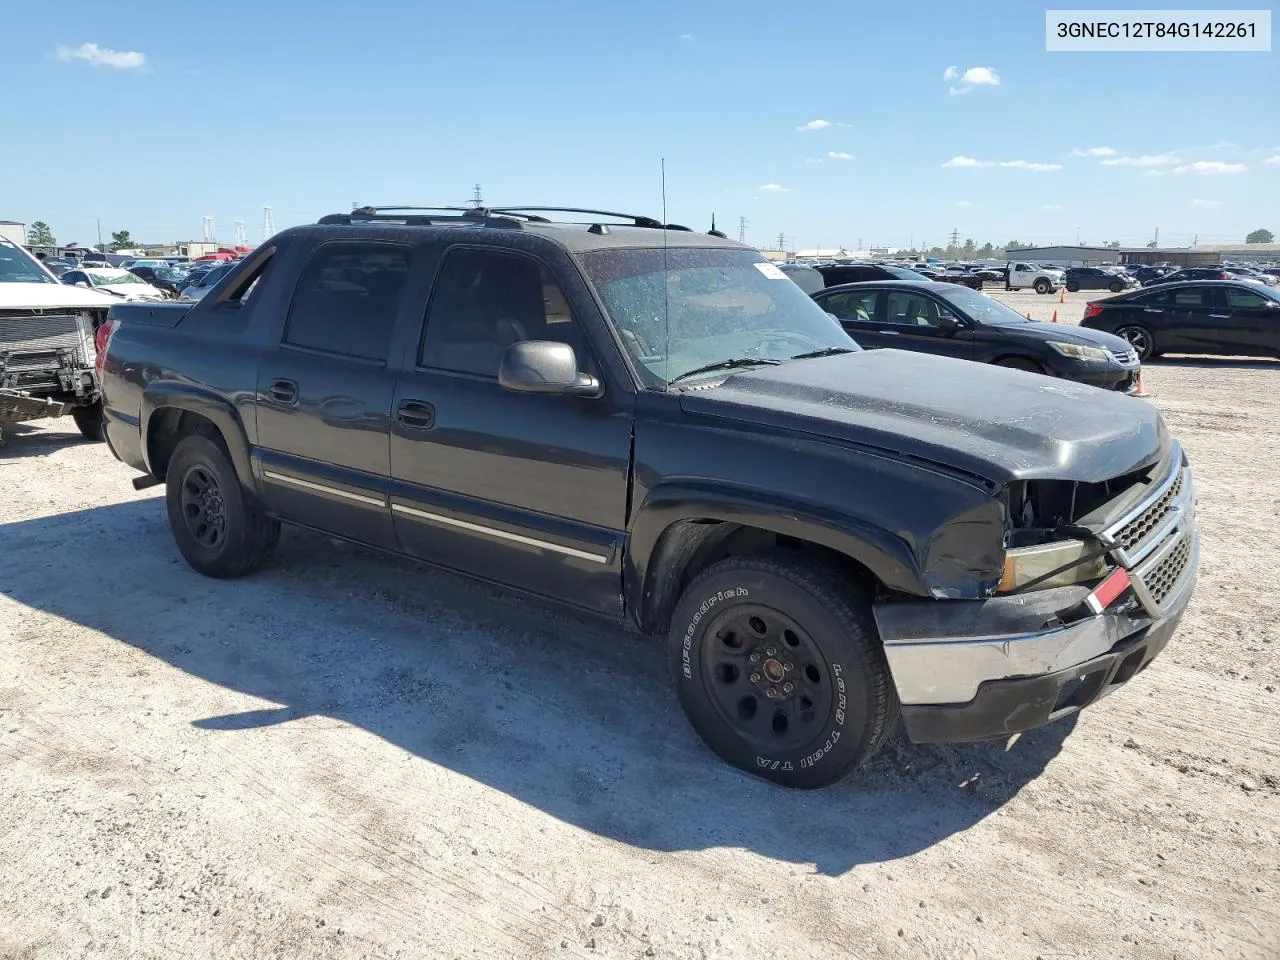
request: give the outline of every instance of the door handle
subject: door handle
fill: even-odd
[[[1209,314],[1209,318],[1220,319],[1229,319],[1231,315],[1227,314]]]
[[[269,385],[268,392],[273,399],[281,403],[292,404],[297,402],[298,394],[298,386],[296,382],[288,379],[276,379]]]
[[[1156,308],[1148,307],[1144,308],[1144,312],[1149,313],[1162,313],[1165,311],[1161,308]]]
[[[886,335],[897,336],[901,335],[899,331],[893,330],[881,330],[877,332],[882,335]]]
[[[404,425],[418,429],[428,430],[434,427],[435,421],[435,410],[434,405],[421,400],[402,400],[398,406],[395,418]]]

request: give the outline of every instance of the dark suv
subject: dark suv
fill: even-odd
[[[1119,395],[1019,371],[894,350],[862,351],[785,273],[750,247],[646,218],[582,210],[363,208],[279,233],[239,263],[199,302],[115,306],[100,333],[108,441],[115,455],[143,473],[134,486],[161,483],[176,548],[193,568],[211,577],[242,577],[269,562],[285,521],[485,579],[666,638],[666,654],[684,713],[711,748],[732,764],[787,786],[818,787],[841,778],[883,745],[900,718],[918,742],[1006,736],[1080,709],[1141,671],[1169,641],[1193,589],[1198,545],[1188,461],[1152,406]]]
[[[1095,267],[1068,267],[1066,271],[1066,288],[1070,293],[1082,290],[1108,290],[1114,293],[1120,293],[1139,284],[1137,279],[1118,269],[1110,269]]]

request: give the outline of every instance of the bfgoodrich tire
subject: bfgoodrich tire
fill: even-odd
[[[798,788],[819,788],[839,781],[881,748],[897,721],[899,704],[877,635],[867,596],[831,569],[800,560],[765,558],[728,558],[709,567],[688,586],[674,611],[669,638],[669,653],[678,697],[690,723],[711,749],[730,764],[778,784]]]
[[[218,578],[234,578],[253,572],[265,564],[275,549],[280,533],[280,521],[268,516],[246,496],[219,436],[201,433],[188,436],[179,442],[168,464],[166,475],[166,506],[171,530],[178,548],[190,566],[202,574]]]

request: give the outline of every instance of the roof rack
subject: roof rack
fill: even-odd
[[[349,213],[336,213],[323,216],[317,222],[321,224],[345,224],[374,221],[418,226],[442,223],[470,223],[493,227],[519,228],[525,223],[547,223],[558,222],[542,214],[549,213],[585,214],[595,217],[607,217],[630,221],[633,227],[690,231],[689,227],[677,224],[667,224],[648,216],[580,208],[540,206],[477,207],[394,205],[366,205],[354,209]],[[603,231],[607,225],[592,223],[592,227]]]

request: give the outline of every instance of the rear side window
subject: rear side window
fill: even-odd
[[[283,339],[288,344],[329,353],[386,362],[393,325],[409,272],[411,248],[403,244],[357,241],[325,243],[314,252],[303,271],[294,295]]]
[[[1172,305],[1179,307],[1200,307],[1205,306],[1207,302],[1206,291],[1203,287],[1171,291]]]
[[[879,291],[852,292],[836,293],[823,299],[820,304],[824,310],[834,315],[843,322],[872,322],[876,314],[876,299],[879,295]]]

